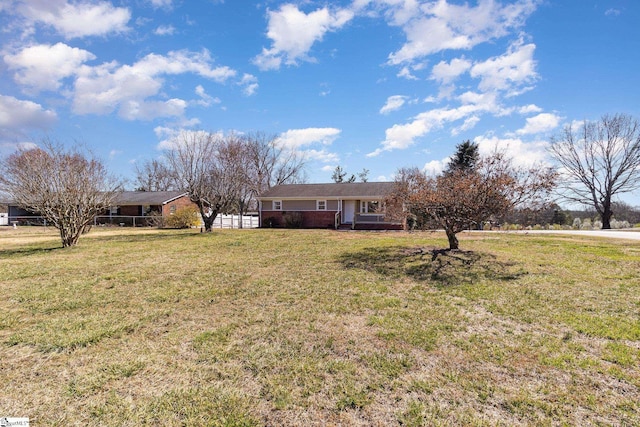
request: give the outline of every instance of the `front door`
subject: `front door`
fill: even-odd
[[[353,221],[355,213],[356,205],[356,201],[352,200],[346,200],[342,202],[343,208],[342,223],[353,223]]]

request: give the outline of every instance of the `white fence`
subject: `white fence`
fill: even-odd
[[[94,219],[94,225],[110,225],[126,227],[149,226],[154,226],[153,217],[147,216],[121,216],[111,215],[109,216],[99,216]],[[240,227],[240,215],[225,215],[219,214],[214,221],[213,228],[232,228],[236,229],[241,228],[259,228],[260,224],[259,215],[242,215],[242,227]],[[19,225],[47,225],[41,216],[8,217],[8,214],[0,213],[0,225],[9,225],[10,222],[14,222]]]
[[[259,221],[259,217],[256,215],[242,215],[242,227],[240,227],[240,215],[225,215],[219,214],[214,221],[213,228],[257,228],[260,226]]]

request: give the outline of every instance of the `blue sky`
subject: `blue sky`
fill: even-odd
[[[483,152],[504,148],[519,162],[545,161],[549,137],[575,121],[597,119],[607,113],[627,113],[640,118],[640,2],[633,0],[399,0],[308,1],[155,0],[111,1],[61,0],[0,0],[0,156],[48,136],[67,142],[81,141],[102,158],[113,172],[132,179],[135,163],[159,157],[172,138],[183,132],[202,130],[225,133],[258,131],[279,137],[288,147],[305,152],[309,182],[328,182],[337,164],[352,174],[368,168],[370,180],[391,180],[398,167],[415,166],[438,172],[457,144],[468,139],[477,142]],[[640,194],[623,196],[626,201],[640,206]]]

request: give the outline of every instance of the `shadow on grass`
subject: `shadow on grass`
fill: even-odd
[[[58,250],[64,250],[60,243],[57,247],[26,247],[15,249],[0,249],[0,259],[12,258],[17,257],[24,257],[33,255],[38,254],[43,254],[51,252]]]
[[[203,235],[211,235],[196,232],[190,233],[183,230],[162,230],[157,233],[136,233],[135,230],[130,233],[107,235],[92,236],[90,231],[87,235],[81,236],[76,247],[64,248],[59,238],[52,240],[54,243],[48,242],[44,243],[40,246],[26,246],[18,248],[8,249],[0,249],[0,259],[4,259],[16,257],[25,257],[39,254],[43,254],[60,250],[61,251],[72,250],[76,248],[85,246],[89,242],[110,243],[119,243],[152,242],[171,239],[173,240],[194,238]]]
[[[404,247],[396,246],[381,248],[365,248],[361,251],[346,253],[339,257],[339,262],[347,269],[361,269],[392,277],[400,277],[405,276],[420,281],[430,281],[442,285],[474,284],[482,280],[497,280],[501,281],[514,280],[527,273],[514,263],[498,261],[494,255],[471,251],[453,250],[417,247]]]

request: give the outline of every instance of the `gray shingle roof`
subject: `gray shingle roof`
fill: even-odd
[[[156,192],[134,191],[125,191],[116,196],[115,204],[120,205],[161,205],[187,194],[185,191],[164,191]]]
[[[368,198],[377,199],[385,197],[393,190],[394,182],[367,182],[365,183],[335,183],[313,184],[291,184],[275,186],[263,193],[259,198],[262,199],[287,198],[307,199],[330,198],[349,198],[364,199]]]

